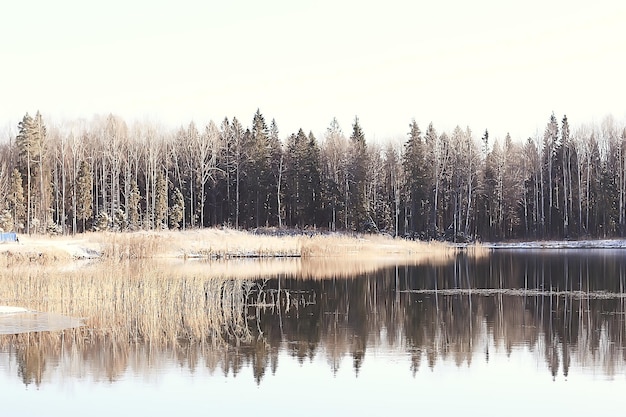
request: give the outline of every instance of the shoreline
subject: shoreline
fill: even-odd
[[[404,257],[451,254],[468,248],[459,248],[449,243],[413,241],[381,235],[349,235],[340,233],[318,234],[288,234],[272,235],[227,229],[207,228],[182,231],[93,232],[69,236],[19,235],[20,242],[6,242],[0,244],[0,261],[6,265],[25,263],[47,264],[65,261],[111,259],[115,260],[134,259],[202,259],[283,258],[353,257],[359,256],[374,257]]]

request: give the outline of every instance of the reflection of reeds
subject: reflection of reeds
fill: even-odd
[[[354,278],[366,273],[372,273],[387,267],[397,265],[442,265],[454,261],[455,252],[442,252],[433,254],[427,253],[418,253],[411,255],[385,255],[375,256],[371,254],[367,255],[313,257],[267,258],[253,258],[205,260],[201,259],[183,260],[155,260],[161,268],[175,268],[179,271],[187,273],[206,273],[210,271],[211,275],[222,277],[237,277],[241,279],[255,279],[261,277],[290,276],[305,279]]]

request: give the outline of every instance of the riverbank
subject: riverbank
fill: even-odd
[[[196,258],[200,259],[302,257],[323,257],[360,256],[375,257],[398,256],[442,255],[455,253],[458,249],[446,243],[412,241],[377,235],[365,235],[355,236],[342,234],[288,235],[272,235],[225,229],[210,228],[182,231],[151,231],[114,233],[110,232],[98,232],[81,234],[74,236],[63,236],[19,235],[19,243],[0,243],[0,260],[6,265],[17,263],[37,263],[41,264],[84,259],[147,259],[158,258],[187,259]]]

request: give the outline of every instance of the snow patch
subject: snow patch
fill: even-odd
[[[609,240],[590,240],[568,241],[541,241],[519,242],[487,243],[482,243],[483,247],[495,249],[626,249],[626,240],[620,239],[611,239]]]
[[[0,314],[12,314],[28,312],[29,310],[26,309],[21,307],[9,306],[0,306]]]

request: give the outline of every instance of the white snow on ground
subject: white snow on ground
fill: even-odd
[[[94,259],[99,257],[101,252],[101,247],[98,243],[90,241],[86,238],[66,237],[57,237],[51,238],[43,236],[35,236],[19,235],[20,243],[4,243],[0,245],[0,252],[24,252],[33,251],[66,253],[70,258],[77,259]]]
[[[487,243],[482,243],[482,246],[495,249],[595,249],[622,249],[626,248],[626,240],[620,239],[611,239],[607,240],[589,240],[567,241],[541,241],[519,242]]]
[[[28,310],[24,308],[20,307],[8,306],[0,306],[0,314],[11,314],[27,312]]]

